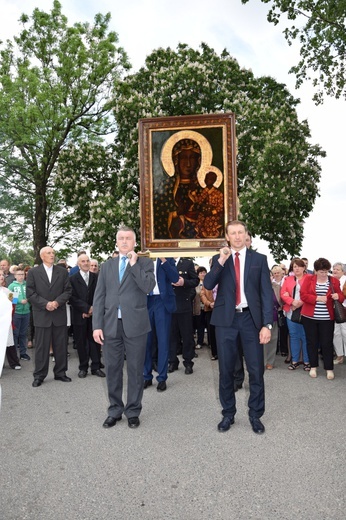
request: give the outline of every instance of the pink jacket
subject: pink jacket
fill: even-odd
[[[282,299],[284,303],[283,310],[288,313],[291,309],[291,305],[293,301],[294,300],[293,295],[294,288],[296,284],[296,280],[294,276],[287,276],[284,280],[280,293]],[[302,285],[307,275],[305,273],[302,278],[299,282],[300,287],[302,287]],[[285,292],[289,292],[289,296],[284,296]]]

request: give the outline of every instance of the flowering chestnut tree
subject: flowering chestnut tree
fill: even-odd
[[[219,55],[204,43],[198,51],[181,44],[176,49],[158,49],[148,56],[144,66],[137,73],[129,75],[117,83],[114,100],[114,114],[117,124],[116,139],[112,146],[91,150],[80,148],[72,159],[72,153],[68,153],[69,159],[62,166],[64,173],[63,188],[70,202],[76,209],[76,216],[82,216],[81,224],[86,226],[86,238],[91,241],[93,253],[113,251],[117,225],[124,223],[139,230],[138,122],[139,118],[211,113],[235,112],[237,120],[238,154],[238,191],[240,206],[240,217],[246,221],[252,233],[268,241],[273,256],[278,259],[299,253],[303,241],[304,221],[312,210],[317,196],[321,170],[318,160],[325,155],[319,146],[311,144],[308,122],[298,120],[296,109],[299,101],[290,94],[285,86],[268,77],[255,78],[251,71],[240,67],[237,61],[225,50]],[[68,179],[67,170],[71,172]]]

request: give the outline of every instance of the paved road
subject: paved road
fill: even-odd
[[[109,431],[102,428],[107,405],[105,380],[90,375],[85,379],[78,379],[76,351],[71,351],[68,374],[74,379],[70,384],[54,381],[52,370],[41,388],[31,388],[33,362],[23,362],[23,370],[15,371],[5,368],[2,377],[2,407],[0,413],[0,520],[101,520],[105,519],[120,520],[250,520],[343,520],[346,516],[346,445],[346,365],[337,366],[335,381],[327,381],[321,369],[317,379],[313,380],[300,369],[290,373],[281,357],[277,357],[277,368],[265,374],[267,411],[263,419],[266,429],[264,436],[257,436],[251,430],[247,416],[248,383],[237,395],[238,411],[235,424],[228,433],[219,433],[216,428],[220,415],[217,387],[218,383],[217,362],[210,361],[210,351],[205,348],[198,354],[193,375],[185,375],[181,368],[169,377],[167,392],[158,393],[155,386],[146,388],[140,429],[130,430],[125,419]]]

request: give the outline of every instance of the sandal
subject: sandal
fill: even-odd
[[[308,363],[304,363],[304,371],[308,371],[308,373],[311,369],[311,365]]]
[[[289,370],[295,370],[295,369],[299,368],[299,362],[291,362],[289,366],[288,367]]]

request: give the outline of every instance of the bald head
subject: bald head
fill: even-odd
[[[54,250],[50,247],[48,246],[44,246],[40,251],[40,256],[42,260],[42,261],[46,266],[51,267],[54,263],[55,258],[55,254]]]
[[[90,261],[88,255],[84,254],[80,254],[78,257],[77,262],[77,264],[80,270],[84,272],[88,272],[90,269]]]

